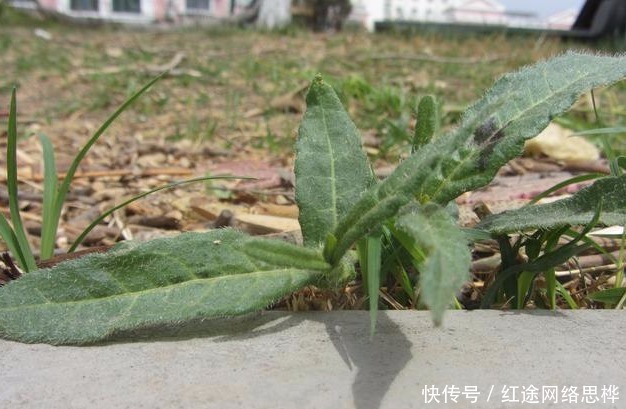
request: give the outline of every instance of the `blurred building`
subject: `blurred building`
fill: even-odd
[[[569,9],[553,14],[547,18],[547,27],[551,29],[562,30],[567,30],[571,29],[579,13],[578,10],[573,9]]]
[[[353,10],[349,19],[366,27],[369,31],[373,31],[377,22],[400,22],[464,24],[499,25],[512,27],[569,29],[578,14],[577,10],[572,9],[557,13],[549,18],[542,18],[535,12],[527,10],[507,10],[502,3],[496,0],[352,0]],[[520,1],[520,7],[524,7],[524,3]]]
[[[454,22],[489,24],[506,24],[505,8],[497,0],[353,0],[353,12],[350,20],[361,22],[369,31],[373,30],[375,22],[386,21],[456,23]]]
[[[445,8],[443,13],[447,22],[479,24],[485,24],[506,25],[508,21],[505,11],[505,6],[494,0],[468,0],[466,1],[459,1],[455,4]],[[447,1],[443,4],[451,2]]]
[[[377,22],[426,22],[456,24],[501,25],[519,27],[569,29],[577,15],[577,10],[567,10],[542,21],[535,13],[507,10],[498,0],[352,0],[352,10],[349,21],[366,27],[369,31],[373,31]],[[166,22],[180,23],[199,20],[219,22],[249,13],[252,5],[260,3],[252,0],[38,0],[39,6],[46,11],[65,15],[71,18],[106,20],[118,22],[139,23]],[[9,4],[23,8],[36,8],[35,0],[8,0]],[[285,0],[290,2],[292,12],[299,6],[302,0]],[[270,2],[277,0],[264,0]]]
[[[133,23],[147,23],[165,21],[179,22],[187,18],[223,19],[235,15],[244,9],[250,4],[252,0],[38,0],[40,6],[43,10],[57,13],[79,19],[97,19]],[[35,1],[21,0],[7,0],[13,5],[24,8],[34,8]]]

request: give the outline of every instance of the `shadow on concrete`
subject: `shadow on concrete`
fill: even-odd
[[[384,397],[395,379],[412,357],[411,349],[412,344],[395,323],[384,314],[379,315],[376,334],[371,339],[369,327],[369,312],[344,311],[328,313],[321,312],[289,314],[287,318],[265,329],[258,329],[244,334],[224,336],[220,341],[227,341],[233,339],[243,339],[276,332],[298,324],[305,320],[311,320],[324,324],[327,333],[337,352],[348,368],[356,373],[352,389],[355,409],[375,409],[379,408]]]
[[[412,344],[398,326],[384,314],[379,315],[376,334],[370,339],[368,312],[364,314],[358,314],[359,321],[353,329],[347,328],[340,318],[334,320],[328,319],[324,320],[327,331],[337,350],[351,368],[356,368],[357,372],[352,388],[355,409],[374,409],[379,408],[384,397],[395,379],[412,357],[411,349]]]
[[[358,409],[377,409],[397,376],[412,358],[411,348],[412,344],[397,324],[384,314],[379,314],[375,336],[370,337],[369,316],[368,311],[340,311],[331,313],[321,312],[296,313],[276,312],[267,312],[251,314],[236,318],[204,320],[178,325],[155,327],[115,334],[111,342],[154,342],[173,341],[201,337],[218,337],[214,342],[226,342],[234,340],[243,340],[277,333],[299,325],[306,320],[322,323],[339,356],[350,370],[356,373],[352,387],[354,407]]]
[[[383,314],[379,315],[376,334],[371,339],[369,324],[369,312],[343,311],[328,313],[319,312],[291,314],[285,319],[274,326],[238,335],[225,336],[220,340],[242,339],[283,330],[288,327],[297,325],[304,320],[310,320],[322,323],[325,327],[327,333],[337,352],[348,368],[356,373],[352,387],[354,407],[358,409],[375,409],[379,408],[384,397],[395,379],[412,357],[411,349],[412,345],[399,326]]]

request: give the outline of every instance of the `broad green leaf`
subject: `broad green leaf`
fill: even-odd
[[[302,230],[305,246],[317,246],[324,243],[328,235],[361,195],[374,180],[367,158],[363,150],[360,134],[330,85],[326,84],[321,77],[316,76],[306,96],[307,108],[298,133],[295,167],[296,184],[295,193],[300,213],[299,219]]]
[[[251,237],[232,230],[225,229],[202,233],[188,233],[172,238],[165,238],[139,244],[123,245],[104,254],[98,254],[59,264],[51,269],[36,271],[10,283],[0,291],[0,337],[29,343],[42,342],[53,344],[88,344],[114,338],[118,334],[137,329],[147,329],[199,319],[232,316],[262,309],[281,297],[319,279],[329,269],[320,252],[292,245],[284,242]]]
[[[608,177],[598,180],[592,185],[582,189],[568,198],[546,204],[529,206],[488,216],[478,224],[477,228],[497,234],[519,231],[524,231],[568,225],[584,225],[591,220],[597,208],[599,200],[602,200],[602,210],[599,221],[604,224],[610,225],[615,224],[626,225],[626,176]]]
[[[400,216],[396,223],[395,228],[415,241],[425,252],[425,257],[418,262],[421,293],[424,301],[431,310],[434,321],[436,325],[440,324],[445,310],[453,301],[455,293],[468,278],[471,260],[471,256],[465,233],[458,227],[450,215],[442,208],[434,204],[430,204]]]
[[[522,152],[525,141],[535,136],[548,125],[552,118],[568,109],[582,93],[595,87],[615,82],[626,76],[626,56],[611,57],[574,53],[570,53],[503,76],[483,98],[467,110],[459,127],[426,145],[400,164],[388,178],[367,190],[338,225],[334,233],[337,240],[335,250],[329,260],[335,264],[356,241],[396,214],[399,209],[415,198],[422,203],[433,201],[440,204],[445,204],[464,192],[484,186],[492,180],[499,168]]]

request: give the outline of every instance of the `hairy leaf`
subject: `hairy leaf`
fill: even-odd
[[[522,208],[488,216],[478,224],[477,228],[497,234],[519,231],[535,230],[541,228],[551,228],[566,225],[585,225],[593,218],[598,206],[598,202],[602,199],[602,209],[599,219],[600,223],[610,225],[615,224],[622,225],[626,224],[626,176],[608,177],[598,180],[592,185],[582,189],[568,198],[547,204],[527,206]]]
[[[318,76],[314,80],[306,97],[307,109],[301,124],[296,145],[296,157],[295,166],[296,186],[295,193],[300,212],[299,220],[301,225],[305,246],[316,246],[324,243],[328,235],[361,195],[373,181],[373,176],[366,156],[362,149],[362,144],[360,134],[331,87]]]
[[[420,100],[417,111],[417,117],[412,146],[412,153],[420,149],[424,145],[431,141],[437,130],[439,125],[439,117],[437,104],[433,96],[427,95]]]
[[[47,270],[39,270],[10,283],[0,291],[0,337],[25,342],[42,342],[54,344],[85,344],[111,339],[121,332],[214,317],[232,316],[262,309],[285,294],[298,289],[318,279],[329,266],[323,259],[321,252],[277,241],[250,237],[232,230],[219,230],[206,233],[188,233],[172,238],[165,238],[135,245],[124,245],[107,253],[94,255],[63,263]]]
[[[466,112],[460,127],[426,145],[400,164],[385,181],[368,189],[337,227],[334,233],[337,243],[329,261],[335,264],[358,239],[397,213],[400,208],[416,198],[423,203],[433,201],[440,204],[445,204],[464,192],[484,186],[491,181],[500,167],[521,153],[526,140],[535,136],[548,125],[552,118],[568,109],[582,93],[598,86],[615,82],[626,76],[626,56],[610,57],[573,53],[567,54],[502,77],[486,95]]]
[[[430,204],[399,217],[395,225],[397,230],[415,242],[425,253],[425,257],[418,262],[420,277],[421,294],[425,303],[431,310],[434,322],[440,324],[445,310],[452,302],[455,292],[468,278],[468,273],[470,268],[471,256],[465,233],[457,226],[453,218],[442,208],[434,204]]]

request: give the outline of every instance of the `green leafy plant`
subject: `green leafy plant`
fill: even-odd
[[[608,289],[599,289],[596,291],[588,293],[586,299],[593,301],[597,301],[601,303],[606,303],[605,307],[608,308],[622,309],[626,300],[626,294],[624,284],[624,251],[626,243],[626,237],[622,231],[620,239],[621,243],[620,244],[619,255],[616,257],[602,249],[599,249],[601,253],[614,263],[615,267],[614,269],[615,273],[614,277],[614,285]],[[621,291],[621,295],[615,301],[610,299]],[[597,237],[597,231],[592,234]],[[610,294],[608,298],[605,295]]]
[[[376,129],[381,138],[379,146],[379,156],[386,157],[397,154],[396,150],[410,141],[411,137],[407,129],[410,121],[410,108],[414,104],[412,98],[406,98],[400,90],[389,86],[377,88],[371,85],[361,75],[352,75],[334,85],[340,98],[344,104],[353,106],[358,115],[357,122],[361,127],[369,129]]]
[[[332,88],[318,75],[307,93],[307,106],[296,145],[296,193],[304,242],[304,247],[264,238],[253,238],[231,229],[203,233],[187,233],[174,238],[163,238],[140,244],[123,243],[105,254],[92,255],[29,274],[0,290],[0,336],[24,342],[43,342],[55,344],[84,344],[122,337],[137,329],[150,329],[203,319],[241,314],[261,309],[281,297],[308,284],[335,286],[355,275],[355,255],[360,254],[370,297],[375,298],[382,268],[381,251],[407,251],[419,273],[420,296],[439,324],[457,289],[467,278],[470,264],[469,235],[458,227],[448,205],[459,194],[488,184],[502,165],[521,153],[525,141],[540,132],[556,116],[568,109],[585,90],[615,82],[626,76],[626,58],[570,53],[502,77],[483,98],[467,110],[457,129],[433,138],[433,126],[420,124],[413,154],[382,181],[376,181],[361,146],[360,136]],[[529,207],[535,223],[545,226],[625,222],[622,201],[626,194],[625,176],[603,178],[562,203]],[[520,270],[534,273],[558,259],[574,255],[581,247],[577,236],[566,250],[537,257],[533,265]],[[507,230],[532,228],[525,217],[509,214],[511,226],[500,229],[500,220],[485,221],[482,228],[497,235]],[[376,302],[369,303],[375,313]]]
[[[560,295],[571,308],[578,308],[571,296],[556,278],[555,267],[564,263],[574,255],[591,247],[610,258],[615,258],[586,236],[598,221],[601,210],[604,224],[621,223],[626,213],[626,203],[620,193],[624,188],[622,179],[624,158],[616,156],[611,146],[604,143],[605,153],[610,162],[611,178],[604,178],[604,174],[592,173],[575,176],[558,184],[536,196],[524,208],[488,216],[477,227],[495,234],[500,247],[502,267],[483,299],[482,305],[485,309],[493,304],[498,293],[500,299],[516,309],[523,309],[531,299],[538,306],[556,309],[556,295]],[[531,206],[550,194],[571,184],[594,179],[603,179],[576,195],[555,203],[539,206]],[[609,289],[592,294],[587,298],[608,304],[623,305],[622,292]],[[619,132],[622,128],[603,128],[581,132],[577,134],[598,135]],[[616,285],[620,286],[623,279],[623,257],[619,256],[616,262]],[[545,290],[535,291],[535,279],[540,273],[545,278]],[[580,233],[572,229],[571,225],[584,225],[586,220],[591,220]],[[513,242],[508,234],[522,232]],[[560,239],[570,240],[566,245],[558,246]],[[520,263],[522,248],[527,260]],[[623,252],[624,237],[621,236]],[[615,294],[621,295],[614,301]],[[604,200],[608,204],[603,207]]]

